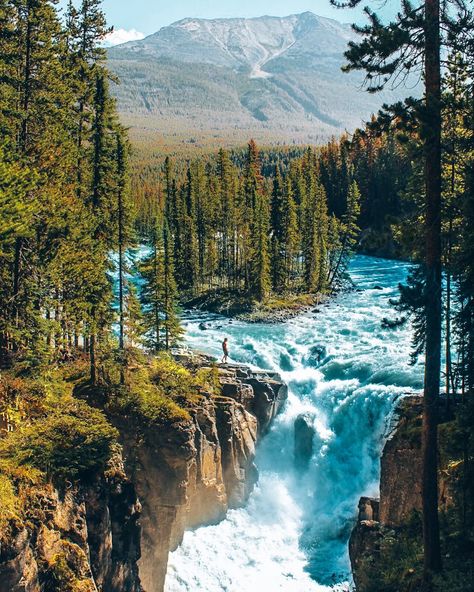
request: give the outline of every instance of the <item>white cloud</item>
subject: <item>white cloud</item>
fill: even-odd
[[[106,36],[104,44],[109,47],[121,44],[126,42],[138,40],[142,39],[146,36],[141,32],[137,31],[136,29],[132,29],[128,30],[121,28],[117,29],[114,29],[114,31]]]

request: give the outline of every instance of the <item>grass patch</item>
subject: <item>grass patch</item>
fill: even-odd
[[[283,296],[276,295],[268,298],[261,303],[258,303],[254,305],[255,310],[275,311],[276,310],[297,310],[314,305],[317,301],[317,297],[312,294],[289,294],[291,295]]]
[[[104,414],[98,410],[92,408],[83,401],[72,401],[61,408],[56,410],[45,417],[7,435],[0,444],[0,461],[6,462],[13,466],[35,468],[57,481],[74,480],[86,477],[103,469],[111,454],[112,445],[118,437],[118,433],[108,422]]]
[[[190,419],[190,415],[187,409],[200,401],[204,395],[212,395],[220,392],[217,370],[211,369],[201,369],[194,373],[176,362],[165,353],[150,360],[146,365],[140,366],[128,374],[127,384],[113,389],[107,405],[107,410],[116,415],[125,416],[133,415],[141,423],[148,426],[152,425],[169,424]]]

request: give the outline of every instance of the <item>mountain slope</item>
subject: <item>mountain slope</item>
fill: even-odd
[[[358,73],[344,74],[341,70],[347,43],[356,37],[349,26],[308,12],[283,18],[266,16],[252,19],[186,19],[173,24],[142,40],[128,43],[109,50],[109,67],[122,80],[116,91],[120,112],[127,123],[140,130],[141,135],[158,130],[180,142],[192,141],[198,143],[213,137],[218,143],[225,136],[229,143],[239,143],[250,136],[275,141],[315,142],[346,129],[353,129],[377,110],[384,101],[392,101],[403,96],[403,91],[372,96],[361,90],[362,75]]]

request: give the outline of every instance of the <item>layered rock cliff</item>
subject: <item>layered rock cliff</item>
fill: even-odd
[[[120,444],[105,471],[86,482],[68,483],[60,490],[51,485],[32,486],[22,494],[28,498],[26,518],[16,525],[12,520],[11,530],[0,549],[0,592],[143,592],[159,592],[163,590],[169,552],[179,545],[186,529],[220,521],[229,509],[243,505],[250,494],[258,476],[254,462],[257,439],[265,433],[287,398],[287,389],[277,374],[263,372],[253,372],[242,366],[225,365],[217,368],[218,392],[204,392],[188,405],[188,419],[157,425],[140,425],[137,418],[109,415],[109,419],[120,431]],[[193,370],[214,367],[212,359],[206,356],[186,353],[179,361]]]
[[[371,588],[368,574],[375,573],[385,566],[377,564],[382,561],[381,549],[386,541],[398,536],[416,514],[421,512],[422,506],[421,490],[422,482],[421,430],[422,420],[422,398],[418,396],[408,396],[400,400],[393,419],[392,429],[385,445],[381,459],[380,492],[380,499],[363,497],[360,499],[358,520],[352,532],[349,543],[349,552],[355,585],[358,592]],[[439,481],[439,508],[443,511],[452,506],[452,498],[450,480],[440,472]]]
[[[51,485],[31,489],[23,494],[30,496],[26,520],[19,526],[12,525],[10,536],[0,549],[0,592],[41,592],[48,590],[95,592],[102,590],[110,592],[141,592],[137,563],[140,545],[140,529],[138,524],[141,508],[133,485],[125,474],[121,455],[118,450],[106,471],[90,483],[60,491]]]
[[[139,565],[140,577],[146,592],[159,592],[163,589],[169,552],[179,545],[186,529],[217,522],[223,518],[228,509],[237,507],[245,503],[257,479],[257,470],[254,464],[255,448],[259,436],[267,431],[272,420],[279,411],[287,397],[287,390],[279,376],[271,373],[253,372],[242,366],[227,366],[219,368],[220,396],[205,397],[190,409],[191,419],[160,430],[147,430],[137,443],[136,435],[124,426],[122,430],[129,474],[136,486],[142,505],[142,553]],[[203,356],[186,357],[179,361],[202,368],[210,364],[211,360]]]

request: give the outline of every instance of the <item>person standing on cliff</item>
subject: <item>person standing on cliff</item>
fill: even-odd
[[[226,337],[222,343],[223,354],[222,359],[222,363],[227,363],[229,354],[228,347],[228,338]]]

